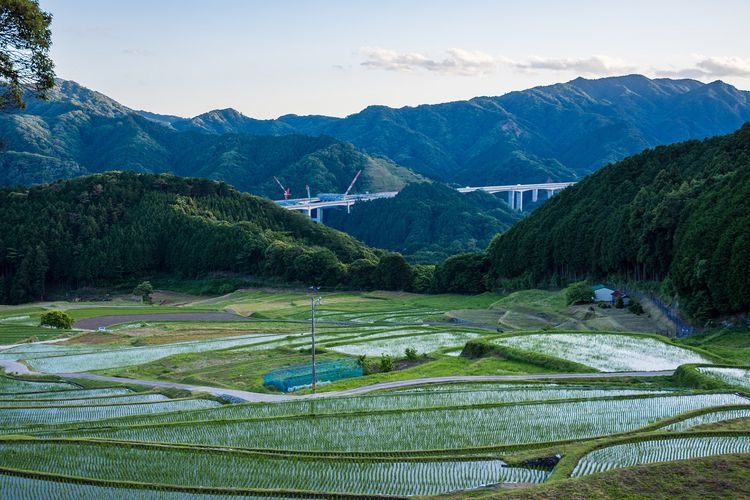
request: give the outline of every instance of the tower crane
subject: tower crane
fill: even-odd
[[[355,175],[355,176],[346,190],[343,196],[346,197],[349,193],[358,179],[362,172],[362,170],[358,170]]]
[[[282,190],[284,194],[284,199],[287,200],[291,196],[291,192],[290,188],[285,188],[284,186],[276,176],[273,176],[273,178]]]

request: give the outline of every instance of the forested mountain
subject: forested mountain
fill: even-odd
[[[719,314],[750,311],[750,123],[731,135],[655,148],[604,168],[552,198],[527,218],[493,240],[489,248],[493,279],[524,277],[531,283],[557,275],[570,279],[618,276],[640,280],[664,280],[664,291],[678,293],[682,309],[700,320]]]
[[[192,276],[219,271],[227,271],[297,282],[327,285],[351,284],[356,286],[403,289],[411,285],[411,272],[403,257],[373,250],[339,231],[312,222],[303,215],[285,210],[269,200],[238,192],[223,182],[127,172],[99,174],[37,187],[0,190],[0,303],[40,300],[49,284],[75,287],[158,273]]]
[[[507,229],[520,218],[520,214],[512,209],[498,197],[482,192],[462,194],[455,190],[437,183],[415,183],[405,187],[395,198],[375,200],[354,205],[348,215],[345,210],[325,212],[325,223],[348,233],[369,245],[400,252],[413,262],[430,263],[441,261],[454,253],[483,251],[494,235]]]
[[[240,131],[261,134],[283,134],[328,135],[350,142],[371,154],[383,155],[417,172],[447,181],[473,185],[539,182],[549,180],[573,180],[591,172],[610,162],[658,145],[728,133],[750,120],[750,94],[719,81],[707,84],[692,80],[650,79],[637,75],[591,80],[579,78],[569,82],[509,93],[498,97],[478,97],[471,100],[396,109],[383,106],[372,106],[342,119],[318,116],[283,116],[276,120],[254,120],[231,110],[216,111],[172,124],[180,129],[214,133]]]
[[[48,101],[28,99],[27,110],[0,114],[0,137],[3,143],[0,158],[0,185],[32,184],[111,170],[127,170],[158,173],[167,172],[185,176],[197,176],[229,182],[239,189],[276,198],[283,194],[271,176],[275,175],[291,188],[293,196],[304,196],[306,183],[316,192],[339,192],[345,189],[358,169],[364,173],[354,190],[394,190],[420,177],[386,159],[368,156],[351,145],[329,137],[306,137],[298,135],[275,137],[240,134],[215,135],[196,132],[178,132],[169,125],[171,117],[152,115],[146,118],[106,97],[71,82],[60,81]]]

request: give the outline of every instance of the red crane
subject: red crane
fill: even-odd
[[[272,176],[282,190],[284,194],[284,200],[289,199],[290,195],[291,197],[291,192],[290,188],[285,188],[284,186],[276,176]]]
[[[362,172],[362,170],[360,170],[356,172],[355,176],[348,187],[343,196],[346,197],[349,193],[353,187]]]

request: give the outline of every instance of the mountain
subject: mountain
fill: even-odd
[[[366,154],[349,144],[328,136],[308,137],[299,135],[255,136],[243,132],[222,135],[177,131],[181,119],[131,110],[101,94],[87,89],[73,82],[59,81],[48,101],[27,99],[27,110],[0,114],[0,133],[3,148],[0,154],[0,185],[26,185],[110,170],[126,170],[196,176],[226,181],[240,189],[279,199],[281,192],[272,177],[277,176],[290,188],[294,196],[303,196],[307,183],[317,192],[342,192],[359,169],[364,171],[354,191],[396,190],[420,177],[387,159]],[[207,113],[202,122],[217,127],[224,119],[229,129],[236,114]]]
[[[499,198],[480,191],[464,194],[438,183],[414,183],[405,187],[395,198],[374,200],[353,205],[350,215],[343,211],[327,211],[325,217],[325,223],[349,234],[371,246],[397,251],[414,263],[434,263],[461,252],[476,252],[485,249],[494,235],[507,229],[521,218],[520,214],[509,207],[507,203]]]
[[[694,80],[650,79],[638,74],[592,80],[578,78],[570,82],[513,92],[497,97],[478,97],[471,100],[396,109],[383,106],[372,106],[344,118],[283,116],[275,120],[254,120],[226,110],[215,112],[218,116],[209,119],[204,115],[178,123],[180,129],[216,133],[249,130],[257,134],[282,134],[329,135],[351,143],[371,154],[382,155],[421,174],[446,181],[474,185],[508,184],[577,179],[611,162],[659,145],[729,133],[750,119],[750,94],[719,81],[706,84]]]
[[[492,241],[488,251],[494,280],[522,278],[532,283],[558,276],[569,279],[619,277],[630,280],[663,281],[662,292],[667,296],[678,295],[681,308],[694,318],[702,321],[717,315],[748,312],[750,308],[750,123],[730,135],[681,143],[648,150],[602,169],[556,195],[529,216]]]
[[[285,210],[269,200],[239,192],[222,182],[163,175],[123,172],[93,175],[29,188],[0,189],[0,303],[15,303],[40,299],[48,285],[77,286],[121,281],[155,273],[165,273],[186,277],[217,272],[231,272],[261,276],[287,281],[320,284],[328,286],[355,284],[359,287],[408,287],[396,279],[384,279],[391,270],[405,276],[411,272],[402,257],[371,249],[347,235],[311,221],[303,215]]]

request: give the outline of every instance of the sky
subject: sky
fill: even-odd
[[[74,81],[105,94],[131,108],[186,117],[229,106],[255,118],[274,118],[285,114],[346,116],[371,105],[410,106],[460,100],[568,81],[579,76],[591,78],[637,73],[652,77],[693,78],[706,82],[720,79],[741,89],[750,89],[750,39],[748,35],[750,0],[515,1],[325,0],[209,0],[40,0],[40,7],[53,15],[51,53],[58,77]]]

